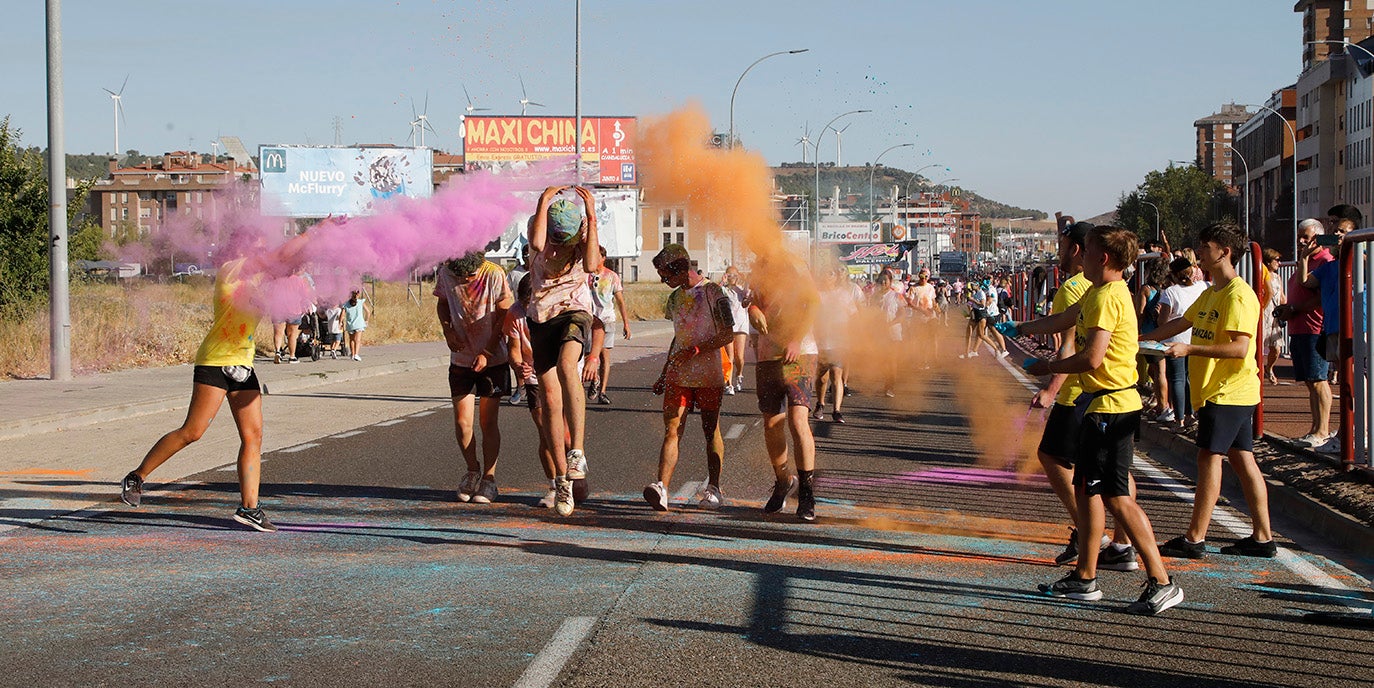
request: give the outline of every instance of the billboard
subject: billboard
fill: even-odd
[[[428,198],[433,194],[432,170],[434,157],[430,148],[369,147],[365,148],[275,145],[259,147],[261,206],[263,214],[292,217],[360,216],[373,214],[384,201],[393,197]]]
[[[506,116],[467,116],[463,120],[464,159],[467,170],[518,168],[521,163],[567,158],[575,156],[574,117]],[[633,117],[583,117],[582,122],[583,179],[586,183],[606,185],[632,185],[638,183],[634,150],[637,132],[637,119]]]
[[[899,260],[906,254],[907,246],[901,243],[876,243],[872,244],[847,244],[839,246],[839,261],[849,265],[887,265]]]
[[[598,226],[598,237],[600,244],[607,248],[607,258],[639,257],[639,206],[638,191],[634,189],[593,189]],[[526,242],[526,235],[528,214],[519,214],[501,235],[497,246],[488,250],[488,256],[492,258],[518,258],[521,246]],[[538,194],[530,193],[524,195],[532,212],[538,201]]]
[[[820,222],[818,226],[818,243],[824,244],[865,243],[878,241],[882,239],[878,223],[858,222]]]

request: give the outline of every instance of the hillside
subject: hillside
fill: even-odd
[[[862,198],[858,207],[866,209],[870,175],[870,166],[848,166],[840,168],[822,163],[820,170],[820,193],[824,196],[831,194],[835,185],[839,186],[842,194],[859,194]],[[910,171],[884,165],[873,173],[873,186],[878,205],[882,205],[894,186],[900,187],[903,195],[914,194],[940,179],[932,179],[923,174],[914,178]],[[809,163],[785,163],[773,169],[778,187],[783,193],[813,195],[815,182],[814,167]],[[1049,216],[1044,211],[1013,206],[983,197],[965,189],[962,196],[985,218],[1033,217],[1039,221]]]

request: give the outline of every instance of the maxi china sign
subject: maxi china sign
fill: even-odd
[[[514,164],[557,159],[571,159],[576,149],[574,117],[498,116],[467,116],[463,122],[463,132],[465,165],[470,169],[480,169],[510,167]],[[581,131],[584,178],[593,183],[609,185],[638,183],[634,150],[637,134],[637,119],[633,117],[583,117]]]
[[[886,265],[901,259],[905,255],[906,247],[900,243],[875,243],[873,244],[840,244],[839,249],[839,260],[844,263],[852,265]]]

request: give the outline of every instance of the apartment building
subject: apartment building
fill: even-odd
[[[1244,106],[1233,103],[1223,104],[1220,111],[1195,121],[1196,139],[1195,144],[1196,152],[1195,157],[1198,168],[1229,186],[1236,186],[1236,175],[1239,171],[1233,165],[1233,156],[1228,146],[1233,145],[1234,134],[1237,127],[1249,120],[1250,115]]]
[[[122,231],[146,234],[176,216],[208,220],[216,219],[223,208],[223,192],[236,182],[256,180],[257,168],[242,165],[232,157],[224,156],[212,161],[206,161],[201,154],[191,151],[175,151],[133,167],[119,167],[115,159],[109,160],[109,176],[97,182],[91,189],[88,208],[99,217],[100,224],[107,237],[115,237]],[[245,185],[244,192],[251,194],[254,185]]]

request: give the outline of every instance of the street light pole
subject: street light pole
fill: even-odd
[[[914,146],[914,143],[905,143],[892,146],[886,149],[879,154],[873,163],[870,169],[870,215],[876,216],[874,188],[874,176],[879,163],[883,156],[887,153],[898,148],[909,147]]]
[[[1244,216],[1244,228],[1247,238],[1251,238],[1250,225],[1250,214],[1248,202],[1248,186],[1249,178],[1248,163],[1240,152],[1232,145],[1224,141],[1204,141],[1203,145],[1215,145],[1219,142],[1232,152],[1241,162],[1243,167],[1245,180],[1243,190],[1242,199]]]
[[[815,196],[816,212],[812,224],[812,244],[816,243],[819,238],[819,225],[821,213],[819,194],[819,146],[825,131],[831,127],[835,122],[844,117],[853,114],[868,113],[872,110],[860,109],[846,112],[836,116],[820,130],[816,140],[813,144],[813,154],[815,166],[814,190]]]
[[[729,138],[727,144],[727,148],[732,149],[735,137],[734,118],[734,108],[735,100],[739,86],[745,76],[757,65],[763,61],[776,56],[788,54],[797,54],[806,52],[810,49],[798,49],[794,50],[782,51],[771,53],[760,58],[747,67],[737,80],[731,96],[729,114]]]
[[[1298,256],[1297,240],[1299,219],[1298,214],[1298,171],[1297,167],[1298,157],[1296,132],[1293,125],[1278,111],[1265,105],[1242,105],[1242,107],[1255,107],[1269,112],[1278,117],[1288,130],[1293,144],[1292,166],[1293,176],[1292,188],[1293,204],[1293,256]]]
[[[1141,203],[1150,206],[1154,210],[1156,217],[1156,222],[1155,224],[1157,240],[1162,242],[1162,236],[1160,228],[1160,209],[1153,203],[1141,199]]]
[[[906,185],[905,193],[909,199],[909,186],[919,174],[922,171],[929,168],[943,166],[939,163],[934,163],[921,167],[911,174]],[[947,173],[951,169],[947,166],[944,168]]]
[[[1012,237],[1012,223],[1016,221],[1021,221],[1035,219],[1033,216],[1024,216],[1026,217],[1008,218],[1007,221],[1007,235],[1009,239]],[[1013,248],[1010,263],[1014,266],[1016,259],[1015,252]],[[996,254],[996,233],[994,236],[994,257]]]
[[[71,377],[70,313],[69,294],[66,167],[64,139],[63,74],[60,0],[46,0],[46,33],[49,178],[49,229],[47,242],[50,254],[50,379],[54,381],[69,381]]]

